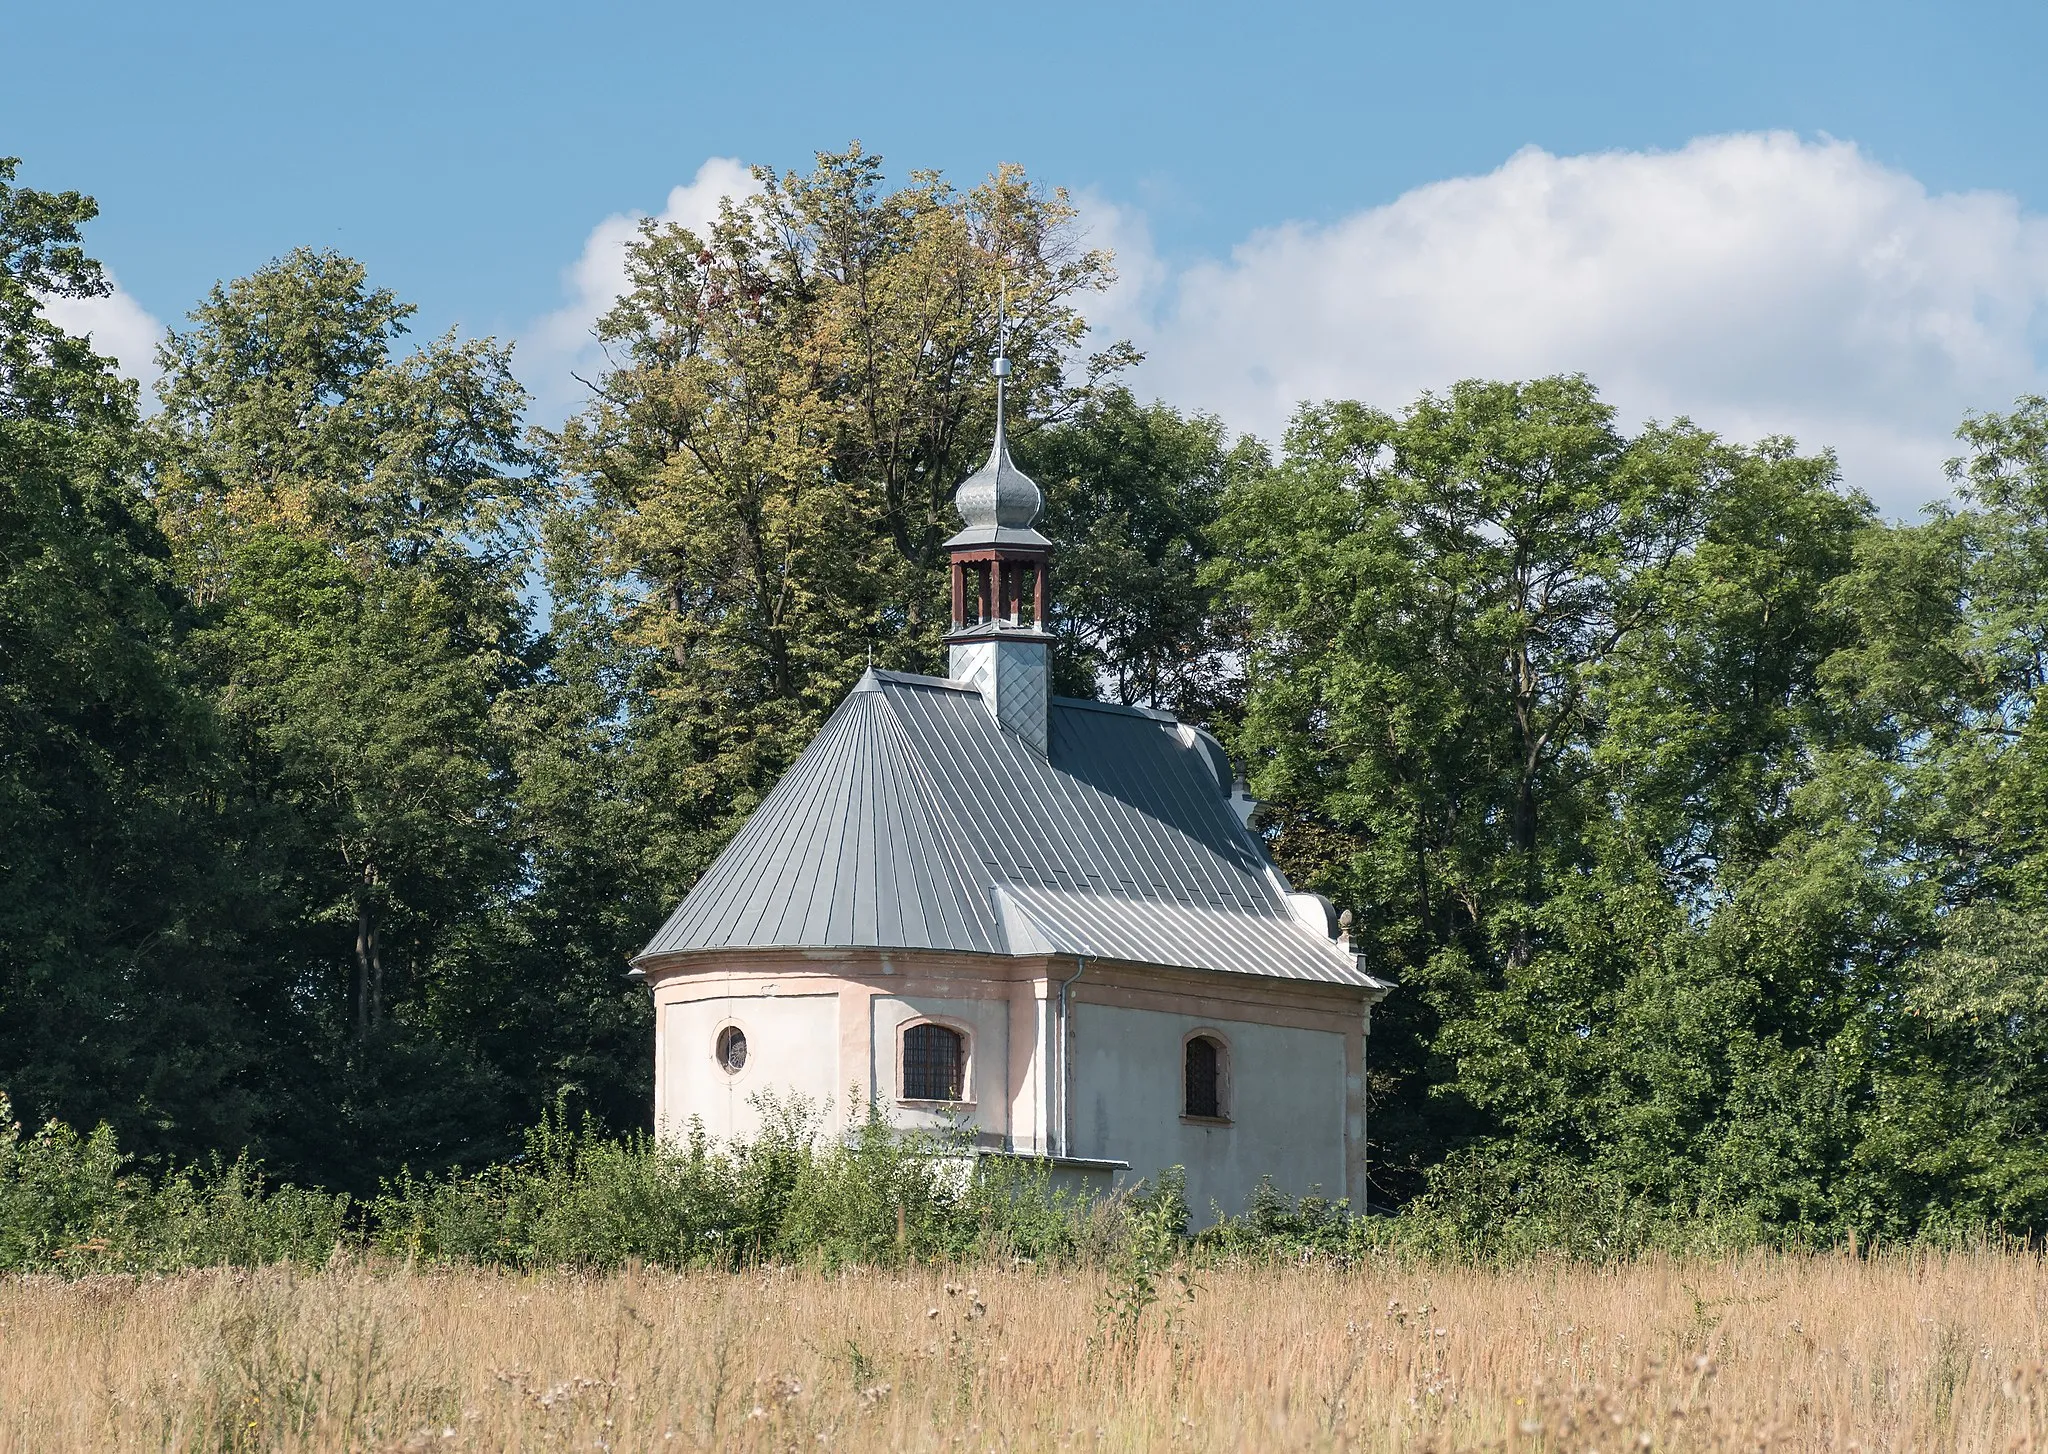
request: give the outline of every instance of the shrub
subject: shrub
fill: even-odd
[[[1806,1246],[1812,1239],[1736,1211],[1667,1207],[1578,1168],[1510,1168],[1467,1156],[1446,1160],[1424,1194],[1398,1215],[1357,1216],[1343,1200],[1287,1197],[1263,1180],[1242,1211],[1192,1234],[1178,1167],[1129,1192],[1098,1200],[1052,1190],[1047,1164],[978,1155],[963,1135],[898,1133],[870,1111],[828,1136],[815,1109],[799,1100],[758,1100],[761,1130],[749,1140],[719,1145],[694,1123],[680,1145],[611,1136],[558,1101],[525,1136],[523,1153],[503,1164],[427,1177],[403,1171],[368,1202],[289,1185],[271,1186],[248,1159],[169,1169],[156,1178],[131,1168],[106,1126],[85,1135],[54,1121],[26,1139],[0,1096],[0,1271],[156,1271],[201,1265],[323,1264],[339,1251],[362,1251],[419,1263],[601,1270],[636,1262],[674,1268],[789,1263],[887,1265],[1001,1258],[1107,1267],[1131,1287],[1141,1312],[1162,1269],[1214,1262],[1419,1257],[1502,1264],[1547,1257],[1612,1263],[1652,1252],[1717,1252],[1757,1246]],[[1929,1239],[1969,1243],[1982,1231],[1940,1222]]]
[[[270,1188],[247,1158],[201,1167],[172,1167],[158,1180],[126,1169],[128,1161],[104,1124],[85,1136],[54,1120],[25,1140],[6,1097],[0,1093],[0,1270],[89,1272],[166,1270],[197,1265],[254,1265],[289,1261],[320,1265],[349,1240],[350,1198],[286,1185]]]

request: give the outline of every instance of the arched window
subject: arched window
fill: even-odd
[[[737,1026],[726,1026],[717,1036],[715,1054],[719,1065],[729,1074],[736,1074],[745,1066],[747,1055],[747,1041],[744,1032]]]
[[[1207,1119],[1222,1119],[1223,1046],[1216,1040],[1207,1036],[1197,1035],[1187,1040],[1184,1051],[1185,1091],[1184,1112],[1186,1116]]]
[[[960,1101],[965,1057],[965,1038],[961,1033],[938,1024],[925,1023],[912,1026],[903,1035],[901,1097],[907,1100]]]

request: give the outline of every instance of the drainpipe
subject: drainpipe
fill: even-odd
[[[1069,1033],[1069,988],[1085,971],[1085,956],[1076,956],[1076,973],[1060,984],[1058,1000],[1058,1038],[1056,1046],[1056,1104],[1055,1119],[1058,1147],[1056,1155],[1072,1156],[1071,1144],[1068,1049]]]
[[[1364,1008],[1361,1054],[1362,1083],[1361,1087],[1362,1189],[1360,1214],[1370,1215],[1370,1076],[1369,1072],[1371,1025],[1373,1002],[1369,1001]]]

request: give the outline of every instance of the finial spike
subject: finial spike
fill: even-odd
[[[1031,541],[1048,544],[1031,530],[1044,503],[1039,487],[1012,462],[1007,446],[1007,379],[1013,371],[1008,353],[1007,264],[999,264],[998,328],[993,367],[997,387],[995,430],[986,464],[957,487],[953,501],[967,529],[948,544],[949,548],[980,532],[996,532],[985,539],[998,539],[1004,531],[1027,532]]]
[[[996,410],[996,446],[998,450],[1002,448],[1005,436],[1006,381],[1010,371],[1010,362],[1007,356],[1007,269],[1000,275],[997,351],[994,366],[997,387]]]

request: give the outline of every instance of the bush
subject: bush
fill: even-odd
[[[106,1126],[84,1135],[53,1121],[25,1140],[0,1096],[0,1271],[155,1271],[207,1265],[323,1264],[338,1252],[365,1252],[412,1262],[600,1270],[636,1262],[674,1268],[790,1263],[882,1266],[995,1258],[1103,1266],[1143,1291],[1169,1262],[1353,1260],[1394,1256],[1508,1263],[1546,1257],[1613,1262],[1653,1252],[1715,1252],[1762,1245],[1805,1246],[1795,1229],[1768,1227],[1750,1216],[1662,1206],[1578,1168],[1509,1168],[1467,1156],[1439,1166],[1428,1192],[1396,1216],[1356,1216],[1344,1201],[1287,1197],[1263,1181],[1243,1209],[1190,1236],[1180,1168],[1104,1200],[1052,1192],[1046,1164],[978,1156],[963,1136],[898,1133],[871,1112],[824,1136],[816,1110],[798,1100],[760,1100],[762,1130],[749,1141],[717,1145],[695,1124],[679,1146],[608,1136],[588,1117],[576,1122],[560,1101],[527,1134],[519,1157],[474,1172],[392,1178],[370,1202],[286,1185],[271,1187],[248,1160],[169,1169],[156,1179],[131,1169]],[[1942,1226],[1941,1237],[1968,1240],[1969,1230]]]
[[[260,1171],[247,1161],[170,1169],[158,1180],[130,1171],[110,1129],[103,1125],[85,1137],[55,1120],[24,1141],[7,1098],[0,1093],[0,1271],[163,1271],[197,1265],[256,1265],[287,1261],[321,1265],[349,1240],[350,1199],[345,1195],[266,1185]]]
[[[884,1265],[996,1255],[1069,1257],[1080,1247],[1083,1204],[1050,1192],[1042,1167],[978,1161],[957,1137],[898,1133],[872,1113],[853,1121],[841,1137],[821,1137],[817,1113],[800,1100],[762,1099],[762,1129],[752,1140],[715,1147],[697,1124],[680,1147],[658,1145],[641,1136],[610,1140],[588,1118],[577,1127],[560,1104],[527,1134],[524,1153],[512,1163],[436,1178],[400,1174],[368,1207],[368,1243],[382,1253],[420,1261],[598,1269],[635,1261],[665,1266],[743,1266],[764,1262]]]

